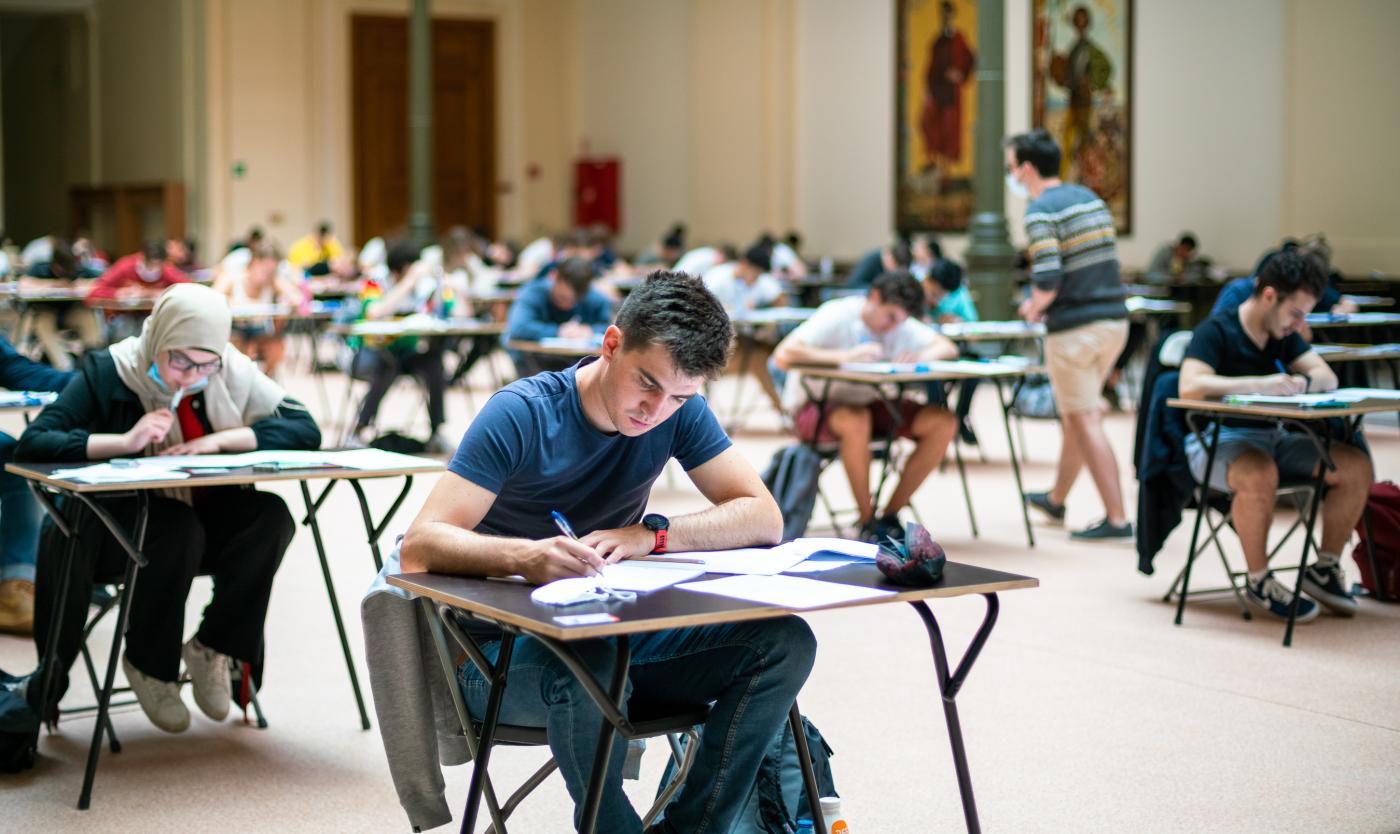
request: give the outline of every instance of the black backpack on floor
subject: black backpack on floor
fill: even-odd
[[[40,726],[39,716],[27,701],[26,693],[31,676],[17,677],[0,670],[0,772],[17,773],[33,767]]]

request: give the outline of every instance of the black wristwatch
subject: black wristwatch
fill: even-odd
[[[644,515],[642,522],[643,526],[654,533],[655,539],[653,553],[665,553],[667,544],[667,538],[670,520],[665,516],[654,513]]]

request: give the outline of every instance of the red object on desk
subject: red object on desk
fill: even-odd
[[[620,161],[615,158],[589,158],[575,161],[574,224],[581,227],[599,224],[606,225],[614,234],[620,230]]]

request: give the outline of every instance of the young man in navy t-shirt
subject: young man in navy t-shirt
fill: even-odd
[[[402,570],[493,576],[520,574],[534,583],[590,574],[609,563],[661,550],[703,550],[774,544],[781,538],[782,514],[755,470],[729,441],[698,389],[725,367],[732,338],[731,324],[718,300],[693,276],[657,271],[629,295],[604,337],[600,356],[586,358],[571,368],[518,380],[495,394],[470,426],[454,458],[401,543]],[[727,831],[746,800],[764,754],[811,670],[816,642],[804,620],[788,618],[637,634],[631,638],[630,698],[676,706],[713,704],[695,764],[681,790],[652,832]],[[544,728],[579,816],[603,717],[566,665],[538,641],[524,637],[514,647],[500,721]],[[652,484],[674,456],[713,507],[678,517],[643,516]],[[641,821],[620,787],[626,745],[614,743],[598,817],[598,831],[641,833]],[[616,652],[611,641],[597,640],[571,644],[599,679],[608,679]],[[482,716],[489,687],[471,662],[458,670],[469,711]],[[550,511],[557,510],[570,520],[580,540],[558,535]],[[494,661],[500,642],[478,624],[472,628]]]
[[[1325,277],[1314,260],[1287,250],[1271,258],[1260,271],[1253,294],[1235,310],[1215,313],[1195,330],[1180,370],[1179,391],[1184,399],[1211,399],[1233,394],[1289,395],[1335,390],[1338,377],[1297,333],[1325,287]],[[1210,486],[1232,494],[1232,521],[1245,555],[1248,573],[1246,601],[1258,611],[1286,620],[1295,595],[1268,571],[1267,539],[1280,480],[1313,479],[1321,462],[1316,446],[1307,435],[1286,432],[1273,421],[1226,418],[1220,429]],[[1328,489],[1322,507],[1322,535],[1316,562],[1302,576],[1302,589],[1312,600],[1298,600],[1297,621],[1309,621],[1318,614],[1317,600],[1338,616],[1351,616],[1358,610],[1340,565],[1340,555],[1362,514],[1374,473],[1368,456],[1355,445],[1333,442],[1329,451],[1336,468],[1324,474]],[[1193,433],[1184,444],[1192,472],[1198,482],[1204,479],[1207,451]]]

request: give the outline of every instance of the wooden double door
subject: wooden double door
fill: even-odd
[[[432,169],[433,219],[439,231],[458,224],[495,233],[495,26],[491,20],[433,19]],[[404,16],[352,15],[351,23],[354,232],[356,241],[399,233],[406,227],[409,211],[408,120],[408,51],[407,20]]]

